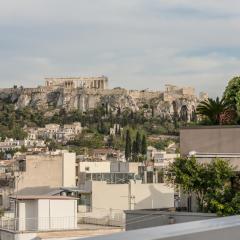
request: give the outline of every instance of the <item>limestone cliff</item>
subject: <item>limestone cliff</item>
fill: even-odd
[[[116,113],[119,109],[122,111],[128,109],[131,111],[143,111],[146,116],[158,116],[169,119],[176,117],[181,120],[188,121],[194,118],[196,106],[199,101],[198,97],[191,92],[186,92],[181,89],[175,89],[170,91],[160,92],[138,91],[133,91],[120,88],[99,90],[101,89],[84,89],[76,88],[72,89],[43,87],[37,87],[39,88],[3,89],[0,90],[0,100],[11,102],[15,104],[16,109],[28,106],[34,108],[48,111],[50,110],[54,112],[54,110],[63,108],[67,111],[71,111],[77,109],[84,112],[85,111],[96,108],[100,106],[104,106]]]

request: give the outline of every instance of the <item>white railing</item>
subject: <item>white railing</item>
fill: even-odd
[[[50,217],[32,218],[4,218],[0,219],[0,229],[11,231],[18,231],[23,232],[30,231],[28,232],[35,231],[42,231],[63,230],[67,230],[76,229],[78,228],[77,221],[77,217],[73,217],[69,216],[71,217],[54,217],[48,218]]]

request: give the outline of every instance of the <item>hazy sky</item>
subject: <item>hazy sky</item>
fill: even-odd
[[[231,76],[240,75],[240,0],[234,0],[79,0],[0,0],[0,87],[9,87],[14,85],[35,86],[43,83],[44,76],[81,76],[104,75],[109,77],[111,87],[120,86],[133,89],[162,89],[165,83],[195,86],[198,91],[207,91],[212,96],[220,95]]]

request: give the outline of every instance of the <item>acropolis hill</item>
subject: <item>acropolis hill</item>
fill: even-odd
[[[136,111],[143,110],[146,116],[154,112],[154,115],[166,118],[172,118],[173,114],[179,116],[179,118],[187,121],[194,117],[197,103],[208,96],[204,93],[201,93],[199,97],[195,95],[195,89],[191,87],[179,87],[171,85],[166,85],[164,91],[136,90],[130,90],[119,88],[108,89],[108,78],[104,76],[98,77],[72,77],[50,78],[45,78],[45,85],[34,88],[18,88],[0,89],[0,100],[7,100],[15,104],[16,109],[28,106],[37,109],[48,111],[53,113],[61,109],[65,109],[66,111],[79,110],[83,112],[89,110],[102,106],[106,107],[114,112],[126,110]]]

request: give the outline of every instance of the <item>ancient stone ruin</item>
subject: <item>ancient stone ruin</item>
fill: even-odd
[[[119,88],[108,89],[108,78],[104,76],[96,77],[46,78],[45,86],[40,86],[36,88],[22,88],[0,89],[0,100],[8,99],[8,100],[15,104],[16,108],[23,108],[27,106],[37,109],[48,111],[52,113],[60,109],[65,109],[66,111],[79,110],[83,112],[89,110],[99,107],[103,107],[107,108],[113,112],[128,110],[133,112],[138,111],[143,111],[144,115],[149,117],[153,116],[160,117],[167,119],[175,119],[187,122],[196,118],[195,110],[199,101],[207,97],[207,94],[201,92],[200,97],[196,96],[194,87],[179,87],[172,85],[166,85],[164,91],[136,90],[130,90]]]

